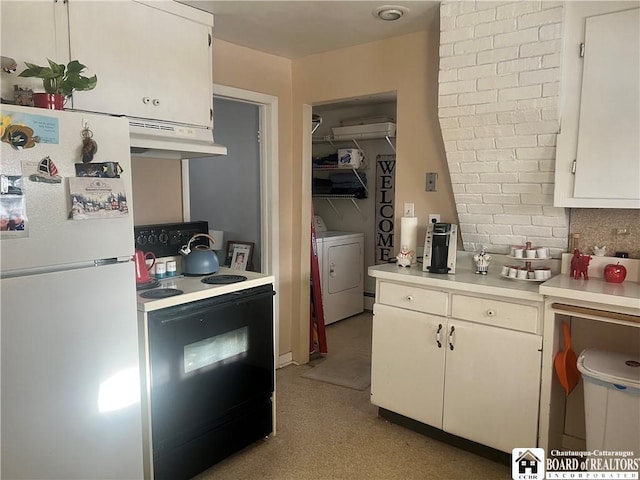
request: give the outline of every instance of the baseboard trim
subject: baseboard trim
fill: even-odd
[[[280,355],[278,359],[278,367],[276,368],[281,368],[293,363],[292,352],[287,352],[287,353]]]

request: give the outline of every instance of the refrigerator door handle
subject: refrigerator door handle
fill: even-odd
[[[121,263],[125,263],[131,261],[131,257],[111,257],[113,258],[98,259],[90,261],[80,262],[61,265],[56,265],[5,271],[0,271],[0,278],[13,278],[17,277],[35,275],[73,270],[86,268],[90,268]]]
[[[126,257],[115,257],[111,258],[99,259],[94,260],[94,265],[97,266],[109,265],[119,263],[124,263],[128,262],[132,260],[132,256],[128,256]]]

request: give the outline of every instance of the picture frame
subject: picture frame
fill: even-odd
[[[227,241],[226,258],[225,265],[232,269],[239,270],[249,270],[252,266],[252,255],[254,247],[254,242],[246,242],[231,240]]]

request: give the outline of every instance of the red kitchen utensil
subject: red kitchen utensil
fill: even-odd
[[[567,397],[578,383],[580,378],[580,373],[577,367],[577,357],[571,346],[570,328],[567,322],[562,322],[564,341],[564,351],[557,352],[554,361],[555,370],[559,380],[565,391]]]

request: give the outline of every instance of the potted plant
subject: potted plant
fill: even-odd
[[[44,67],[26,62],[24,63],[28,68],[23,71],[18,75],[21,77],[35,77],[43,79],[43,86],[46,93],[34,93],[34,104],[38,107],[62,110],[66,98],[70,98],[74,91],[84,91],[91,90],[97,85],[97,79],[96,75],[89,77],[83,76],[82,73],[86,67],[77,60],[70,61],[66,66],[63,64],[58,64],[48,59],[49,67]]]

